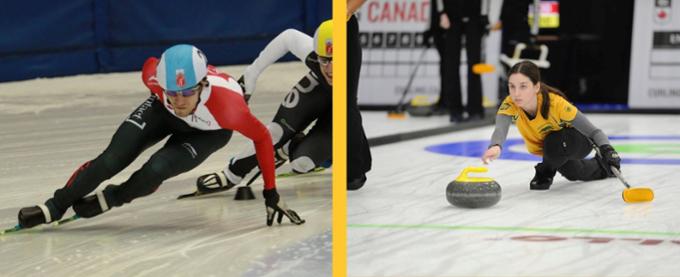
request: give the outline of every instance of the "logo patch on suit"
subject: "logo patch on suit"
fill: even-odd
[[[192,158],[196,158],[197,154],[196,150],[193,147],[190,143],[182,143],[182,146],[189,152],[192,157]]]
[[[539,133],[544,134],[551,132],[553,129],[552,125],[550,124],[546,124],[541,127],[540,128]]]
[[[510,108],[510,104],[508,103],[503,103],[499,108],[500,111],[502,111],[506,110]]]

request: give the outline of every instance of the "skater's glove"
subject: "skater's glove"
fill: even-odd
[[[601,155],[603,160],[608,166],[612,166],[620,170],[620,164],[621,160],[618,153],[615,150],[611,145],[607,144],[602,144],[604,145],[599,146],[600,152]]]
[[[198,178],[196,182],[197,190],[202,193],[206,193],[213,192],[217,190],[223,190],[233,187],[233,184],[227,181],[226,177],[222,170],[217,172],[203,175]]]
[[[237,81],[239,85],[242,89],[246,103],[248,103],[252,95],[252,91],[246,89],[246,85],[244,80],[244,76],[241,76]],[[255,87],[251,88],[254,89],[254,88]]]
[[[299,225],[305,223],[305,220],[301,219],[295,211],[288,209],[284,202],[280,199],[279,195],[275,189],[266,189],[262,192],[265,199],[265,203],[267,216],[267,225],[270,226],[273,224],[274,219],[278,212],[277,222],[281,224],[284,214],[293,224]]]

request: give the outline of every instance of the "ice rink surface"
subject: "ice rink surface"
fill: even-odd
[[[536,160],[526,160],[526,150],[523,142],[504,149],[504,155],[514,153],[493,162],[486,173],[472,175],[493,177],[502,186],[502,199],[497,205],[484,209],[465,209],[454,207],[446,201],[445,188],[465,167],[482,165],[480,158],[494,129],[490,126],[380,146],[372,148],[373,169],[368,175],[368,181],[361,190],[348,193],[348,276],[374,276],[680,276],[680,135],[677,123],[680,116],[674,115],[587,114],[588,118],[606,133],[623,158],[622,173],[633,186],[649,186],[657,195],[652,203],[628,204],[622,200],[623,185],[615,178],[588,182],[570,182],[558,173],[550,191],[529,191],[529,182],[533,176]],[[408,126],[408,118],[406,123],[368,121],[369,126],[390,126],[391,130],[368,130],[369,138],[393,132],[396,125]],[[385,113],[365,113],[367,119],[388,121]],[[521,141],[518,130],[512,125],[507,141]],[[433,118],[433,122],[444,124],[442,118]],[[426,149],[446,149],[436,153]]]
[[[297,227],[286,220],[281,226],[266,227],[261,178],[252,185],[257,199],[250,201],[233,201],[235,190],[195,199],[176,200],[177,195],[194,191],[197,176],[223,169],[228,158],[253,145],[240,134],[235,133],[228,145],[215,153],[198,168],[166,181],[155,193],[91,219],[81,219],[58,227],[46,226],[19,233],[0,235],[0,276],[329,276],[331,271],[331,170],[313,174],[277,179],[277,186],[282,198],[308,222]],[[142,84],[140,72],[131,72],[42,79],[0,84],[0,226],[5,229],[15,225],[17,212],[22,207],[43,203],[58,188],[64,185],[74,170],[103,151],[117,127],[150,94]],[[284,96],[307,71],[303,63],[281,63],[268,68],[261,76],[250,106],[256,116],[266,124],[270,121]],[[129,168],[102,184],[124,182],[162,143],[144,152]],[[245,67],[224,67],[219,69],[238,78]],[[278,172],[284,172],[290,168],[284,165]]]

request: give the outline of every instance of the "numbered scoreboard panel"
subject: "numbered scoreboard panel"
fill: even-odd
[[[680,31],[655,31],[653,35],[653,44],[650,53],[650,59],[649,76],[651,80],[670,79],[675,79],[680,78]]]
[[[360,32],[360,40],[363,54],[362,73],[362,77],[380,78],[381,77],[403,77],[408,78],[412,72],[421,54],[425,49],[422,32],[379,32]],[[438,78],[439,62],[439,57],[436,49],[433,47],[427,50],[417,74],[416,78],[428,76]]]

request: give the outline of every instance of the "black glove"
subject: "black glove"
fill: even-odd
[[[483,35],[488,35],[491,28],[491,27],[488,16],[486,15],[482,15],[480,19],[480,23],[483,33]]]
[[[240,86],[241,87],[244,94],[244,98],[246,103],[248,103],[250,98],[251,98],[251,94],[247,92],[245,87],[244,76],[242,75],[237,81]]]
[[[229,182],[222,170],[214,173],[203,175],[198,178],[196,182],[197,190],[203,194],[218,192],[227,190],[235,186],[235,184]]]
[[[277,223],[281,224],[284,215],[289,218],[290,221],[295,224],[298,225],[305,223],[305,220],[301,219],[295,211],[288,209],[284,202],[280,200],[279,194],[277,193],[276,189],[263,189],[263,195],[265,199],[265,203],[267,216],[267,225],[271,226],[278,211]]]
[[[606,166],[612,166],[620,170],[620,164],[621,160],[618,153],[615,150],[611,145],[607,144],[604,144],[599,146],[599,151],[603,161],[608,165]],[[606,171],[610,171],[609,167]]]

